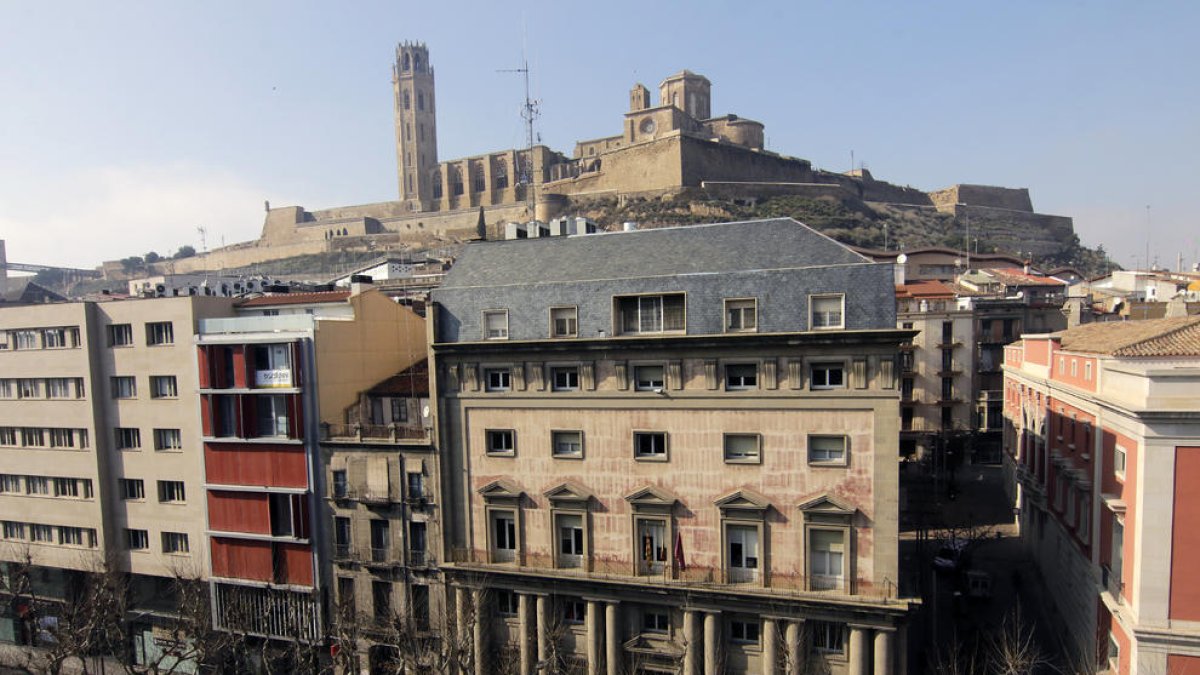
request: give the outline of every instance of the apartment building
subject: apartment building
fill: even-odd
[[[330,523],[323,505],[325,471],[319,445],[324,426],[345,423],[345,410],[384,373],[400,371],[426,357],[424,320],[367,285],[357,284],[349,291],[266,295],[240,302],[235,317],[200,321],[195,339],[199,379],[198,408],[202,426],[205,491],[215,625],[260,636],[316,642],[326,637],[331,563],[328,544]]]
[[[903,269],[912,267],[902,254],[898,259],[896,294],[898,327],[920,331],[915,338],[901,347],[901,453],[906,456],[924,456],[940,446],[950,454],[950,461],[959,461],[969,454],[976,460],[995,461],[999,459],[1002,423],[1002,346],[1017,340],[1022,331],[1039,332],[1065,328],[1062,306],[1066,282],[1021,268],[967,270],[948,282],[932,279],[906,280]]]
[[[1114,674],[1185,673],[1200,669],[1200,584],[1194,571],[1200,562],[1195,533],[1200,516],[1200,500],[1194,489],[1200,474],[1200,318],[1181,318],[1089,324],[1053,334],[1029,335],[1005,348],[1004,435],[1005,461],[1019,515],[1021,534],[1050,590],[1048,598],[1086,665]]]
[[[897,347],[914,333],[895,328],[892,264],[876,264],[794,220],[774,220],[470,244],[431,298],[432,366],[438,400],[447,558],[442,566],[451,595],[452,624],[474,645],[474,672],[704,672],[798,673],[815,666],[836,673],[892,673],[902,669],[909,601],[897,593]]]
[[[346,423],[324,425],[321,447],[327,473],[326,514],[333,524],[330,539],[337,604],[335,616],[343,625],[331,632],[339,639],[354,638],[359,668],[373,672],[391,672],[406,663],[430,662],[429,654],[413,654],[413,640],[432,639],[445,624],[445,591],[438,565],[441,560],[442,522],[439,459],[432,441],[433,412],[431,406],[427,360],[423,360],[362,392],[358,402],[346,410]]]
[[[0,310],[0,511],[3,515],[0,561],[33,565],[45,594],[62,598],[83,572],[100,572],[108,562],[131,574],[135,602],[152,600],[162,582],[176,575],[204,576],[209,568],[202,548],[205,520],[199,422],[193,401],[198,387],[190,338],[198,324],[208,318],[233,314],[231,300],[219,298],[175,298],[142,301],[82,302],[12,307]],[[8,616],[0,625],[0,640],[19,641],[20,617]]]

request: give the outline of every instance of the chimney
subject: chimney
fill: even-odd
[[[369,275],[356,274],[351,276],[350,283],[351,296],[356,296],[367,290],[373,289],[373,278]]]
[[[1024,263],[1023,270],[1024,274],[1028,275],[1031,271],[1031,261],[1027,259]]]

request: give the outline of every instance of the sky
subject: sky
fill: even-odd
[[[436,73],[439,155],[442,160],[524,145],[521,76],[499,72],[529,62],[541,141],[569,155],[576,140],[619,133],[631,85],[641,81],[655,93],[662,78],[686,68],[709,77],[713,85],[713,115],[733,113],[765,123],[768,149],[810,160],[816,167],[842,172],[861,162],[879,179],[929,190],[964,182],[1030,188],[1035,211],[1070,216],[1084,245],[1101,245],[1125,268],[1156,261],[1173,268],[1180,253],[1189,267],[1200,253],[1200,224],[1192,197],[1200,174],[1200,42],[1200,3],[1019,0],[1008,2],[639,2],[349,2],[213,0],[205,3],[0,0],[0,231],[10,261],[82,267],[151,250],[167,255],[183,245],[211,248],[258,238],[265,202],[315,209],[395,199],[397,190],[390,69],[398,41],[425,41]]]

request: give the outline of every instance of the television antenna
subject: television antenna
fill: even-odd
[[[497,69],[497,73],[518,73],[523,75],[524,83],[524,102],[521,114],[526,126],[526,155],[522,164],[519,181],[526,186],[525,192],[527,213],[531,219],[535,219],[536,191],[536,182],[533,177],[534,163],[533,155],[535,138],[534,121],[539,115],[540,100],[531,98],[530,92],[529,69],[527,58],[524,54],[521,68],[505,69]]]

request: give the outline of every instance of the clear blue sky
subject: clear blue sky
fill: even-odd
[[[713,114],[731,112],[766,123],[768,148],[835,170],[849,169],[851,151],[881,179],[931,190],[960,182],[1029,187],[1038,211],[1071,216],[1085,245],[1101,244],[1125,267],[1143,259],[1148,230],[1152,257],[1172,266],[1181,251],[1190,266],[1200,246],[1193,194],[1200,175],[1200,2],[801,2],[753,3],[401,2],[9,2],[0,3],[0,229],[11,261],[92,266],[105,259],[200,244],[196,226],[207,227],[209,247],[256,238],[262,226],[263,201],[316,208],[389,200],[396,195],[390,69],[396,42],[407,39],[427,42],[437,75],[440,157],[444,159],[523,145],[520,77],[494,71],[518,66],[526,44],[542,114],[537,126],[544,142],[569,154],[576,139],[618,133],[630,85],[639,80],[654,89],[664,76],[688,67],[713,81]]]

